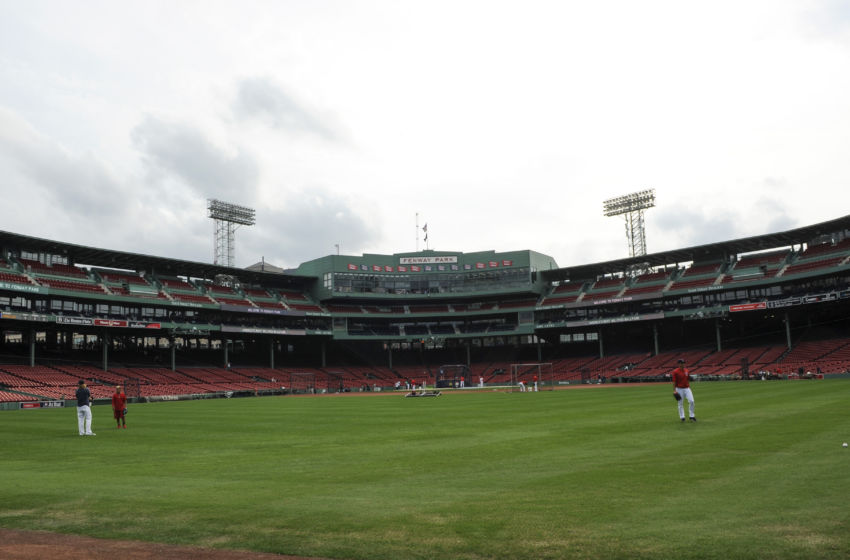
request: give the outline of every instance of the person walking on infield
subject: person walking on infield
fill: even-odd
[[[78,424],[79,436],[92,436],[96,435],[91,430],[92,417],[91,406],[91,391],[87,388],[84,380],[80,380],[76,392]]]
[[[678,411],[681,422],[685,422],[684,400],[687,400],[689,409],[689,416],[691,421],[696,422],[694,399],[689,384],[690,379],[688,370],[684,367],[685,359],[678,359],[678,366],[672,373],[672,378],[674,386],[674,394],[678,395],[677,402]]]
[[[122,423],[125,430],[126,428],[126,420],[125,416],[126,408],[126,394],[121,390],[121,386],[115,386],[115,392],[112,396],[112,405],[114,417],[116,420],[117,428],[122,428]]]

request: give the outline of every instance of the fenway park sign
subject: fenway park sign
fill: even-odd
[[[412,264],[455,264],[459,261],[457,256],[428,256],[426,257],[401,257],[399,260],[399,264],[403,265]]]

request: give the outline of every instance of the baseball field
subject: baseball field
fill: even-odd
[[[850,450],[841,445],[850,439],[849,380],[802,381],[694,383],[698,423],[679,423],[670,385],[603,386],[534,393],[472,392],[445,393],[438,398],[410,399],[398,394],[227,399],[130,405],[126,430],[116,430],[109,406],[93,407],[95,437],[78,437],[75,408],[0,412],[1,473],[0,527],[99,537],[343,559],[551,559],[570,558],[785,559],[850,557]]]

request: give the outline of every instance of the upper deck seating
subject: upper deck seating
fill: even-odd
[[[581,291],[584,284],[580,282],[567,282],[556,286],[552,292],[552,295],[559,294],[557,295],[573,294],[577,294]]]
[[[214,302],[206,295],[197,294],[193,294],[178,292],[174,292],[169,294],[173,299],[178,301],[193,302],[201,303],[206,304],[211,304]]]
[[[143,298],[150,298],[167,300],[167,298],[162,292],[146,291],[131,291],[127,286],[109,286],[108,289],[112,294],[122,296],[127,296]]]
[[[842,263],[847,257],[843,256],[835,256],[821,259],[814,259],[803,262],[798,262],[787,267],[782,274],[783,277],[786,276],[808,272],[820,269],[835,267]]]
[[[309,300],[304,293],[288,290],[277,290],[281,297],[285,298],[287,300],[297,300],[295,301]]]
[[[99,271],[99,273],[104,282],[111,284],[124,284],[122,283],[144,286],[150,286],[150,283],[138,274],[121,273],[109,271]]]
[[[236,290],[229,286],[213,285],[206,285],[205,287],[208,293],[209,293],[215,297],[215,295],[219,294],[227,296],[238,296],[239,294]]]
[[[588,293],[594,293],[600,291],[610,292],[614,288],[622,288],[624,285],[624,278],[603,278],[598,280],[589,288]],[[617,290],[613,293],[616,293],[620,290]]]
[[[635,279],[634,284],[661,283],[666,283],[670,276],[670,271],[664,270],[639,275]]]
[[[656,285],[637,286],[629,287],[623,292],[623,296],[630,296],[649,293],[659,292],[659,293],[663,291],[666,285],[664,284],[654,284]]]
[[[698,288],[714,284],[717,280],[717,276],[713,276],[709,277],[705,277],[686,280],[680,280],[675,282],[670,286],[669,291],[673,291]]]
[[[573,303],[577,301],[580,295],[567,295],[565,296],[549,297],[545,298],[541,304],[539,304],[543,306],[569,303]]]
[[[55,263],[49,266],[38,261],[23,259],[19,259],[25,269],[37,274],[78,278],[88,278],[86,271],[74,266]]]
[[[267,298],[274,298],[269,292],[264,289],[260,288],[245,288],[244,291],[245,295],[250,297]]]
[[[850,237],[837,243],[826,243],[808,246],[805,250],[800,253],[799,259],[803,260],[815,257],[836,253],[843,253],[846,257],[850,252]]]
[[[73,291],[77,291],[104,294],[106,293],[102,285],[93,283],[74,282],[51,277],[38,277],[37,280],[39,284],[52,288]]]
[[[680,278],[684,278],[687,277],[692,278],[697,276],[712,275],[716,277],[720,270],[720,263],[710,263],[708,264],[692,265],[686,269]]]
[[[263,308],[276,309],[283,309],[284,305],[280,302],[276,301],[267,301],[254,299],[253,302],[256,306]]]
[[[738,261],[734,263],[734,269],[745,269],[764,266],[776,266],[780,265],[786,260],[790,253],[789,249],[784,249],[779,251],[742,256]]]
[[[27,284],[31,284],[29,278],[23,275],[13,272],[0,271],[0,280],[12,283]]]
[[[159,278],[160,283],[170,292],[174,290],[180,290],[184,291],[199,292],[196,286],[180,278]]]

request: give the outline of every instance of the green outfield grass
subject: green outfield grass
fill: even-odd
[[[108,406],[94,406],[94,437],[76,436],[75,409],[0,412],[1,471],[0,527],[44,530],[114,539],[130,539],[347,559],[689,558],[782,559],[850,557],[850,451],[840,444],[850,440],[850,380],[812,381],[695,383],[698,424],[679,423],[670,385],[596,387],[537,393],[466,392],[427,399],[404,399],[401,394],[365,396],[275,397],[130,405],[127,430],[116,430]]]

